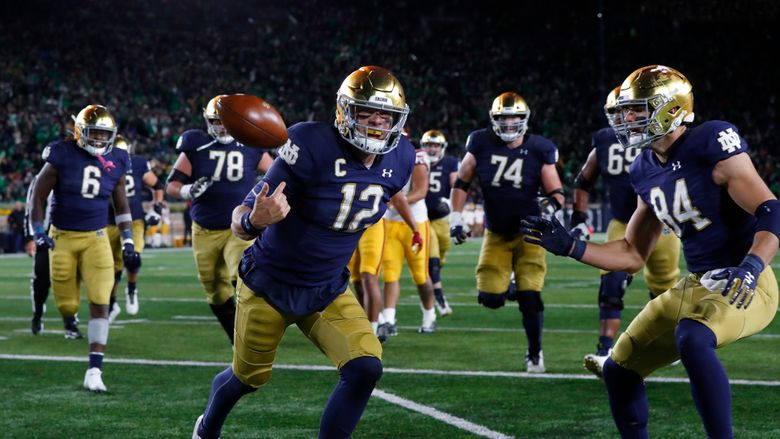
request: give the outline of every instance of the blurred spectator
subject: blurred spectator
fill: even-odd
[[[17,201],[14,206],[14,208],[8,217],[8,230],[6,248],[6,253],[15,253],[23,251],[24,233],[24,227],[25,205],[21,202]]]

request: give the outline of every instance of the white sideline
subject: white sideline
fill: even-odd
[[[409,410],[417,412],[458,428],[480,436],[492,439],[510,439],[514,436],[508,436],[502,433],[491,430],[487,427],[470,422],[466,420],[446,413],[429,406],[423,405],[386,392],[378,389],[374,389],[372,396],[400,406]]]
[[[448,370],[394,368],[388,367],[383,369],[383,373],[400,374],[496,378],[497,377],[538,379],[547,380],[587,380],[594,381],[598,378],[590,374],[531,374],[523,372]],[[231,363],[223,362],[190,361],[178,360],[161,360],[122,358],[108,358],[102,360],[107,363],[143,365],[179,366],[190,367],[226,367]],[[88,357],[72,356],[52,356],[8,354],[0,354],[0,360],[42,361],[61,362],[88,362]],[[332,366],[316,365],[295,365],[275,364],[273,368],[282,370],[323,371],[335,372],[336,368]],[[730,379],[730,385],[737,385],[769,387],[780,387],[780,381]],[[651,377],[644,380],[648,382],[659,383],[688,383],[688,379],[684,378],[664,377]]]

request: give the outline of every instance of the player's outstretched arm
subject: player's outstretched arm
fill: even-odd
[[[268,195],[269,189],[269,184],[264,181],[262,187],[255,197],[254,204],[252,208],[242,204],[236,207],[233,212],[231,225],[231,229],[234,235],[243,240],[251,240],[258,236],[262,231],[266,227],[282,220],[286,217],[290,209],[284,190],[286,183],[282,182],[278,185],[272,194]]]

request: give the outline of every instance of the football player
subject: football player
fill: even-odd
[[[339,369],[340,379],[326,405],[321,419],[319,438],[346,438],[351,435],[382,372],[381,347],[360,304],[348,289],[349,275],[346,265],[364,230],[381,219],[390,198],[401,189],[410,177],[414,161],[414,147],[400,134],[409,111],[401,84],[390,72],[381,67],[366,66],[350,74],[338,89],[335,125],[321,122],[300,122],[289,129],[289,142],[283,146],[268,173],[233,212],[232,231],[245,241],[259,236],[241,261],[237,290],[236,339],[232,365],[215,377],[205,412],[196,421],[193,438],[217,438],[232,407],[242,396],[255,390],[270,379],[277,348],[287,327],[294,323]]]
[[[198,278],[207,296],[207,302],[232,344],[234,331],[235,303],[233,296],[239,262],[244,251],[253,242],[239,239],[230,233],[231,210],[242,201],[244,196],[256,183],[257,171],[262,171],[268,166],[270,158],[257,148],[245,147],[237,142],[227,133],[218,116],[216,104],[220,96],[216,96],[209,101],[203,113],[208,132],[195,129],[185,131],[178,140],[177,147],[179,153],[165,191],[173,198],[192,201],[191,213],[192,221],[192,247],[198,271]]]
[[[527,216],[540,214],[540,204],[545,215],[552,215],[564,202],[562,187],[555,165],[558,158],[557,146],[542,136],[526,133],[531,111],[525,100],[515,92],[504,92],[494,99],[490,112],[491,129],[481,129],[470,133],[466,143],[467,151],[458,169],[458,175],[451,192],[452,212],[450,216],[450,234],[455,244],[462,244],[467,238],[469,230],[461,215],[471,181],[477,175],[485,201],[486,230],[476,271],[478,295],[478,303],[493,310],[504,306],[507,293],[514,294],[519,305],[528,344],[525,360],[526,371],[530,373],[545,373],[545,368],[541,342],[543,325],[543,302],[541,296],[546,270],[544,249],[526,243],[519,232],[521,220]],[[511,275],[514,271],[517,292],[509,291]],[[549,196],[540,202],[536,199],[541,188]]]
[[[155,225],[159,223],[163,207],[163,196],[164,184],[152,171],[148,161],[144,156],[133,154],[133,145],[123,136],[117,135],[113,147],[127,151],[131,160],[131,168],[126,176],[125,188],[133,222],[132,228],[134,245],[137,252],[142,253],[145,245],[144,234],[145,224]],[[123,267],[121,253],[122,253],[120,232],[115,224],[115,209],[109,209],[109,223],[107,230],[113,253],[115,278],[109,306],[109,323],[113,323],[121,310],[116,301],[116,290],[121,278]],[[125,292],[127,314],[136,315],[139,309],[139,302],[136,286],[140,265],[136,270],[128,270],[128,280]],[[153,191],[153,205],[149,212],[145,214],[143,208],[141,191],[142,187],[147,187]]]
[[[427,154],[420,149],[416,152],[415,165],[411,178],[405,185],[402,191],[405,200],[411,210],[412,216],[411,222],[403,217],[401,210],[397,208],[395,199],[385,214],[386,245],[383,260],[383,273],[385,308],[382,313],[386,324],[382,332],[388,335],[397,335],[396,320],[396,308],[400,295],[400,280],[403,262],[406,260],[420,298],[423,316],[418,332],[427,334],[435,332],[436,313],[434,305],[433,284],[428,273],[429,225],[425,203],[425,198],[428,188],[428,171],[429,163]]]
[[[592,136],[591,151],[582,169],[575,179],[574,206],[571,220],[572,232],[579,233],[581,239],[589,239],[589,229],[587,225],[589,192],[601,174],[609,195],[609,204],[613,218],[609,223],[607,230],[607,241],[622,239],[625,234],[626,225],[636,207],[636,195],[629,180],[628,169],[641,150],[634,148],[623,148],[618,141],[612,128],[615,111],[615,103],[621,87],[616,87],[608,95],[604,109],[610,126],[599,130]],[[598,297],[599,311],[599,338],[596,352],[585,356],[583,365],[586,369],[601,377],[601,369],[620,327],[621,312],[624,306],[623,298],[632,278],[630,273],[623,271],[614,272],[602,271]],[[660,237],[644,268],[644,277],[652,298],[672,287],[679,276],[680,240],[667,228]]]
[[[124,176],[131,164],[127,152],[113,147],[117,126],[113,117],[105,107],[98,105],[88,105],[74,119],[74,138],[48,144],[44,153],[46,162],[36,178],[31,217],[38,251],[49,250],[52,288],[57,305],[66,327],[65,338],[81,338],[75,322],[79,305],[81,280],[85,283],[90,304],[89,337],[89,367],[86,372],[83,384],[86,389],[96,392],[106,392],[106,387],[102,379],[102,363],[108,336],[108,308],[113,280],[113,260],[106,230],[108,211],[112,201],[117,213],[116,221],[122,236],[124,265],[133,270],[140,265],[140,258],[134,247],[132,236],[132,219],[126,196]],[[46,233],[43,221],[46,199],[52,190],[50,231]]]
[[[430,224],[430,240],[429,273],[433,284],[436,307],[442,317],[452,314],[452,310],[443,291],[440,272],[444,265],[447,251],[449,250],[451,243],[449,235],[449,194],[457,176],[458,160],[454,157],[445,155],[447,141],[443,133],[437,130],[429,130],[422,135],[420,142],[421,146],[428,155],[430,160],[429,187],[425,200]]]
[[[770,264],[780,245],[780,204],[757,173],[747,152],[748,147],[735,126],[725,121],[708,121],[694,127],[688,126],[694,115],[692,84],[679,72],[667,66],[651,65],[633,71],[622,84],[616,107],[618,119],[613,128],[623,147],[643,148],[628,172],[638,198],[637,207],[629,222],[623,239],[596,244],[574,239],[556,220],[531,217],[524,223],[528,241],[542,246],[554,254],[568,256],[605,270],[635,272],[645,264],[665,225],[682,239],[684,254],[690,273],[669,290],[649,302],[620,336],[603,368],[603,375],[615,424],[623,437],[647,437],[648,405],[643,379],[656,370],[680,358],[689,376],[692,395],[708,437],[733,437],[729,380],[715,350],[759,332],[772,321],[778,306],[778,285]]]

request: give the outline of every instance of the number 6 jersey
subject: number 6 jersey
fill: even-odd
[[[704,272],[712,269],[738,265],[751,246],[756,222],[755,217],[738,206],[729,195],[726,188],[716,185],[712,176],[713,170],[719,161],[747,151],[747,145],[731,123],[720,121],[709,121],[688,130],[670,147],[667,162],[661,163],[649,148],[643,150],[630,169],[630,178],[636,192],[646,204],[652,208],[658,218],[674,231],[682,240],[684,253],[689,272]]]

